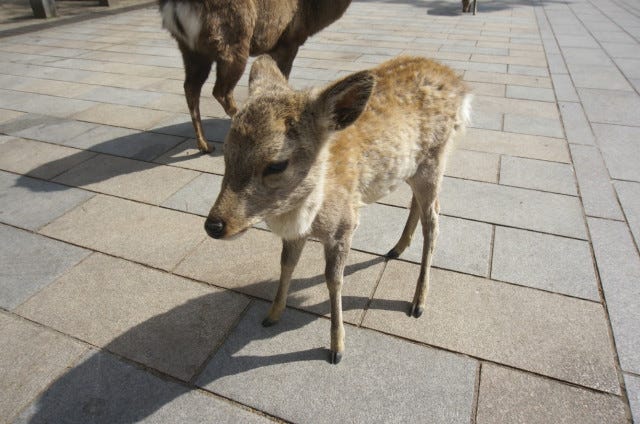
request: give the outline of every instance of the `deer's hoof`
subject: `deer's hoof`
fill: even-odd
[[[384,256],[387,258],[391,259],[395,259],[399,257],[400,255],[401,254],[394,249],[392,249]]]
[[[419,306],[415,304],[412,304],[410,312],[410,316],[415,317],[413,318],[418,318],[422,315],[424,311],[424,307],[423,306]]]
[[[340,352],[330,351],[330,356],[329,361],[330,363],[335,365],[339,363],[341,361],[342,357],[342,352]]]
[[[201,141],[203,142],[198,142],[197,146],[199,151],[204,154],[209,153],[215,150],[215,148],[205,141]]]
[[[273,320],[268,317],[266,317],[262,322],[262,326],[265,327],[270,327],[278,323],[278,321],[277,320]]]

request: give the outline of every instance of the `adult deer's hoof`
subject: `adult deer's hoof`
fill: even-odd
[[[278,323],[278,321],[277,320],[273,320],[268,317],[266,317],[262,322],[262,326],[265,327],[270,327]]]
[[[329,361],[330,363],[335,365],[339,363],[341,361],[342,357],[342,352],[338,352],[330,351],[330,356]]]
[[[216,149],[208,143],[206,142],[202,143],[198,143],[198,150],[202,153],[204,154],[212,152]]]
[[[399,257],[400,255],[401,254],[394,249],[392,249],[384,256],[387,258],[391,259],[395,259]]]

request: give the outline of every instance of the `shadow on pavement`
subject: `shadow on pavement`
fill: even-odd
[[[127,351],[127,357],[151,357],[154,363],[176,361],[176,334],[193,333],[198,331],[198,326],[193,317],[217,313],[213,306],[228,297],[228,291],[201,296],[154,317],[128,330],[103,347],[100,352],[90,351],[81,362],[56,380],[16,421],[23,423],[98,423],[119,424],[139,422],[153,414],[152,422],[162,422],[162,416],[172,408],[187,409],[181,412],[181,419],[188,419],[189,414],[204,420],[210,419],[200,414],[208,411],[194,410],[183,396],[191,396],[192,387],[177,380],[158,377],[156,371],[143,372],[144,366],[120,361],[110,354]],[[249,326],[253,334],[243,334],[241,346],[234,345],[229,358],[219,358],[229,365],[224,369],[216,369],[214,378],[206,378],[210,373],[202,373],[204,367],[213,356],[214,351],[222,352],[220,345],[211,347],[211,353],[191,376],[192,383],[199,375],[198,386],[204,386],[222,377],[238,374],[257,368],[302,361],[328,361],[328,347],[317,347],[300,351],[287,352],[287,346],[282,346],[282,352],[271,356],[233,356],[249,343],[304,327],[320,318],[308,313],[297,313],[295,319],[285,312],[280,322],[273,327],[263,328],[258,321]],[[291,287],[293,293],[318,284],[325,284],[322,275],[313,278],[293,280]],[[345,267],[345,276],[384,261],[382,257],[376,258]],[[243,292],[265,291],[267,285],[275,293],[277,283],[273,281],[262,281],[242,287]],[[390,301],[385,304],[385,309],[406,312],[409,302]],[[313,307],[328,312],[330,304],[326,301]],[[362,303],[363,298],[353,299],[345,298],[345,305]],[[177,348],[187,350],[191,347],[182,345]],[[168,408],[162,408],[171,403]]]

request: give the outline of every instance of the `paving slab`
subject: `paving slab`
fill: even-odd
[[[156,124],[169,118],[171,114],[167,112],[122,105],[107,104],[101,103],[73,115],[73,119],[90,122],[141,130],[146,130],[151,128]]]
[[[404,342],[382,334],[346,326],[346,354],[338,366],[327,363],[330,322],[305,313],[293,312],[276,326],[264,328],[259,324],[267,309],[267,305],[260,302],[251,307],[238,325],[236,330],[214,356],[197,381],[198,385],[289,421],[310,423],[357,422],[409,422],[467,423],[471,419],[476,362],[466,357]],[[287,381],[275,389],[273,381]]]
[[[203,219],[196,216],[102,195],[97,195],[82,205],[54,221],[40,230],[43,234],[79,245],[167,270],[171,269],[206,236],[203,227]]]
[[[549,119],[557,119],[559,115],[556,107],[553,103],[540,101],[483,96],[475,96],[473,102],[473,109],[480,111],[490,112],[509,113]]]
[[[570,424],[575,423],[595,424],[604,423],[626,423],[625,405],[619,397],[587,390],[530,374],[483,362],[482,369],[476,423],[481,424],[497,424],[526,423],[535,424],[558,423]]]
[[[19,138],[9,137],[2,137],[0,140],[0,168],[5,170],[27,175],[38,178],[49,179],[86,160],[96,155],[93,153],[71,148]]]
[[[0,311],[0,338],[10,343],[3,343],[4,347],[0,351],[0,390],[3,394],[0,398],[0,416],[8,422],[26,406],[36,396],[69,367],[87,349],[82,344],[70,338],[17,317]]]
[[[563,74],[559,74],[555,73],[551,75],[553,83],[555,94],[558,101],[573,102],[579,102],[580,100],[574,86],[572,81],[569,75]]]
[[[640,418],[640,376],[627,374],[624,374],[624,379],[630,404],[632,416],[636,423]]]
[[[495,279],[569,295],[599,302],[600,298],[590,249],[587,241],[571,239],[527,231],[501,227],[496,227],[491,277]]]
[[[640,137],[640,128],[614,125],[593,124],[593,129],[604,160],[610,175],[615,179],[630,180],[640,182],[640,167],[637,166],[640,160],[640,145],[637,141]]]
[[[0,89],[0,107],[14,110],[24,112],[47,115],[64,118],[81,112],[93,107],[99,107],[93,102],[38,94],[13,91]]]
[[[151,367],[183,380],[187,381],[195,374],[247,305],[249,301],[243,296],[197,283],[123,260],[96,253],[16,309],[18,314]]]
[[[9,310],[13,309],[44,287],[54,281],[87,256],[90,252],[84,249],[46,238],[42,236],[0,224],[0,232],[3,242],[0,246],[0,264],[3,270],[0,276],[0,306]]]
[[[640,304],[636,301],[640,296],[640,287],[637,283],[640,279],[640,258],[625,223],[595,218],[588,218],[588,223],[603,290],[616,343],[617,351],[622,369],[640,374],[640,352],[637,348],[640,344],[640,334],[637,330],[637,324],[640,320]]]
[[[554,91],[549,88],[542,88],[530,87],[515,85],[508,85],[506,88],[506,97],[521,99],[534,100],[541,101],[554,102],[555,98]]]
[[[472,81],[489,83],[504,84],[520,85],[533,87],[550,88],[552,87],[549,77],[536,77],[520,75],[515,75],[499,73],[484,72],[469,70],[464,72],[464,79],[468,81]]]
[[[186,422],[199,424],[210,423],[267,423],[271,421],[264,417],[219,398],[158,377],[135,366],[124,362],[109,354],[92,350],[82,357],[82,361],[59,378],[26,409],[14,423],[37,423],[64,422],[69,424],[130,422],[156,424],[171,422]]]
[[[272,300],[276,292],[280,271],[281,240],[269,232],[251,229],[239,239],[230,241],[207,239],[201,244],[176,268],[175,273],[223,287],[228,288],[268,300]],[[329,316],[330,309],[324,275],[324,254],[322,244],[309,240],[294,272],[287,303],[290,306]],[[364,309],[377,283],[383,267],[384,258],[352,250],[349,254],[345,271],[343,294],[343,308],[345,321],[359,324]],[[286,311],[283,320],[289,315]]]
[[[585,88],[579,88],[578,92],[588,118],[591,122],[635,126],[640,126],[640,114],[635,113],[640,107],[640,98],[635,92],[629,91],[597,89]]]
[[[579,200],[575,197],[499,185],[452,178],[445,178],[440,196],[441,211],[445,214],[470,219],[578,238],[586,238],[585,225]]]
[[[433,265],[439,267],[471,273],[476,275],[487,276],[489,271],[489,263],[492,232],[492,226],[485,223],[472,221],[441,215],[439,221],[439,233],[433,259]],[[399,239],[408,215],[408,209],[376,204],[372,204],[361,209],[360,224],[355,233],[352,244],[353,248],[376,254],[383,255],[393,248]],[[420,224],[415,232],[411,245],[401,256],[402,259],[420,263],[422,258],[423,238]]]
[[[0,221],[15,226],[31,230],[36,230],[87,200],[93,195],[89,192],[6,172],[0,171],[0,199],[2,203],[0,210]]]
[[[559,102],[558,104],[561,114],[564,128],[568,142],[574,144],[596,145],[595,139],[590,126],[583,109],[581,103],[565,102]]]
[[[621,181],[615,181],[614,184],[616,191],[626,219],[637,245],[640,245],[640,183]]]
[[[166,166],[103,154],[98,155],[78,165],[57,177],[52,181],[71,186],[80,187],[90,190],[153,204],[159,204],[199,175],[197,172],[180,168]]]
[[[500,164],[500,184],[509,185],[552,192],[570,195],[577,195],[576,184],[572,167],[566,164],[507,156],[502,156]]]
[[[568,64],[568,67],[575,87],[580,88],[633,91],[633,89],[623,74],[618,69],[615,65],[602,66],[590,65],[589,66]]]
[[[1,128],[2,132],[19,137],[48,142],[62,144],[67,140],[83,134],[94,128],[94,124],[66,119],[30,113],[19,117],[12,121],[5,123]]]
[[[84,134],[66,139],[63,144],[74,147],[113,155],[126,157],[140,160],[151,161],[175,146],[184,141],[184,137],[146,131],[144,132],[125,128],[96,124],[91,124],[95,127]]]
[[[213,205],[220,191],[222,180],[222,176],[209,174],[201,174],[172,195],[162,203],[162,206],[186,212],[203,216],[207,216]]]
[[[414,290],[419,266],[392,260],[387,266],[363,322],[363,326],[444,348],[616,394],[620,391],[612,347],[608,338],[608,326],[603,308],[600,304],[449,271],[432,269],[429,291],[424,315],[417,320],[407,315]]]
[[[553,119],[506,113],[504,116],[504,122],[503,127],[504,131],[509,132],[552,137],[561,138],[565,136],[560,122],[557,118]]]
[[[571,162],[566,143],[564,139],[528,135],[505,132],[467,128],[466,135],[457,141],[457,147],[464,149],[531,158],[558,162],[569,163]]]
[[[597,147],[576,145],[571,145],[570,148],[584,208],[586,215],[605,218],[622,220],[624,218],[618,202],[605,165]]]
[[[205,172],[224,175],[224,167],[223,144],[218,142],[213,142],[209,141],[209,145],[215,150],[207,154],[203,154],[196,148],[196,139],[188,139],[174,148],[154,160],[159,163]]]

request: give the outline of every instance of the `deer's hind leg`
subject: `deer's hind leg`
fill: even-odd
[[[200,101],[201,89],[209,74],[213,63],[213,58],[190,51],[186,46],[180,44],[180,48],[183,58],[185,73],[184,89],[188,107],[192,121],[196,137],[198,149],[202,152],[210,152],[212,149],[208,144],[205,137],[201,121],[200,108]]]
[[[410,244],[418,222],[420,218],[420,208],[416,200],[415,194],[412,197],[409,215],[402,234],[399,240],[396,244],[385,256],[392,259],[399,257]]]
[[[409,182],[414,194],[413,198],[417,203],[419,211],[419,217],[422,225],[423,235],[423,247],[422,258],[419,277],[417,283],[410,311],[410,315],[416,318],[420,317],[424,311],[429,282],[429,274],[436,242],[439,231],[439,209],[438,194],[442,178],[443,169],[428,169],[420,170]]]

